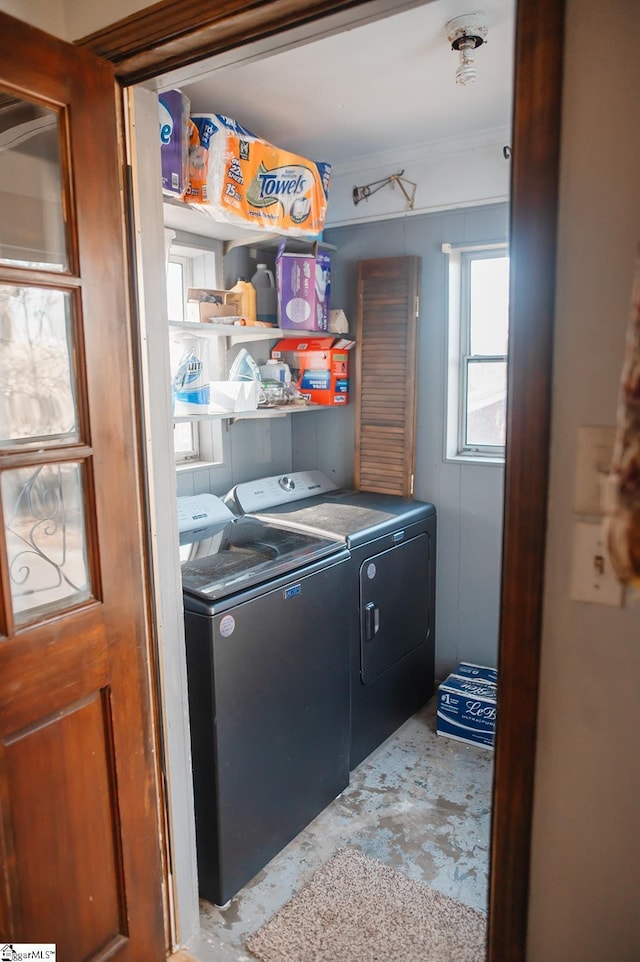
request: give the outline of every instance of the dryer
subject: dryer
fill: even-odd
[[[265,478],[236,485],[223,500],[238,514],[249,515],[325,537],[340,539],[350,551],[348,615],[349,620],[351,712],[350,769],[354,768],[426,702],[434,693],[436,536],[436,510],[433,504],[391,495],[340,489],[319,470]]]

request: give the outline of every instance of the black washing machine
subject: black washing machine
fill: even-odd
[[[222,906],[349,784],[349,636],[342,612],[348,603],[347,571],[351,560],[343,541],[250,518],[237,518],[213,494],[179,499],[180,547],[184,607],[199,884],[201,897]]]
[[[436,531],[436,510],[433,504],[390,495],[339,489],[320,471],[311,471],[267,478],[236,485],[224,499],[237,512],[342,541],[350,552],[348,613],[351,656],[351,735],[350,766],[352,770],[434,694]]]

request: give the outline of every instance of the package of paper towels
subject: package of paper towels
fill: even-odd
[[[326,215],[331,165],[323,162],[315,162],[278,148],[253,134],[235,121],[221,114],[191,114],[189,160],[189,186],[184,200],[200,206],[217,220],[259,230],[294,236],[316,236],[323,230]]]

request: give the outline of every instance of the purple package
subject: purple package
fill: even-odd
[[[329,303],[331,276],[331,262],[329,253],[319,251],[315,243],[309,252],[303,254],[286,250],[286,241],[281,241],[276,258],[276,282],[278,301],[278,326],[283,329],[306,331],[328,331]]]
[[[182,197],[187,187],[188,159],[188,128],[190,109],[190,100],[180,90],[170,90],[159,95],[159,127],[161,151],[162,181],[162,189],[164,193]]]

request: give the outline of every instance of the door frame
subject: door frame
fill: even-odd
[[[493,791],[487,962],[524,962],[526,953],[530,858],[543,597],[549,461],[559,159],[560,147],[564,0],[517,0],[510,210],[511,282],[509,373],[499,657],[500,682]],[[164,0],[77,42],[113,63],[118,81],[126,87],[247,44],[253,45],[293,28],[296,38],[334,32],[352,24],[421,5],[424,0],[307,0],[303,9],[298,0],[198,0]]]

